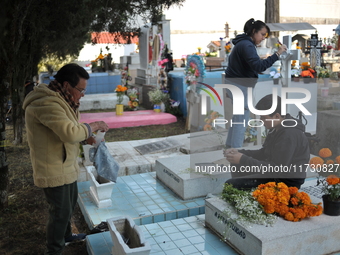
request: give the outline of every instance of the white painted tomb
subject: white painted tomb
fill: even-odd
[[[228,161],[223,158],[222,149],[218,151],[214,151],[180,156],[173,158],[163,158],[156,160],[155,169],[157,178],[182,199],[184,200],[207,196],[209,193],[218,194],[222,192],[224,182],[232,176],[224,172],[216,172],[212,174],[209,174],[205,172],[196,173],[195,170],[200,168],[201,170],[208,169],[205,167],[220,165],[218,166],[229,165]]]
[[[226,242],[241,254],[264,255],[285,255],[289,254],[306,255],[315,254],[313,255],[329,254],[335,252],[340,251],[340,244],[339,240],[340,236],[340,217],[334,216],[322,215],[305,219],[299,222],[293,222],[287,221],[279,217],[278,221],[272,226],[258,225],[254,224],[250,227],[245,227],[230,219],[222,212],[231,205],[216,196],[206,199],[205,216],[206,226],[223,239],[225,239],[224,233],[227,229],[227,237]],[[309,193],[313,203],[322,202],[321,195],[322,195],[316,186],[316,180],[306,181],[301,190]]]
[[[127,254],[130,255],[147,255],[151,252],[151,247],[149,243],[145,239],[143,232],[135,223],[131,217],[127,216],[118,217],[109,219],[107,221],[111,237],[113,242],[112,254],[123,255]]]
[[[97,171],[94,166],[86,166],[89,182],[90,180],[90,194],[93,199],[94,203],[100,208],[108,207],[112,205],[111,194],[115,183],[100,176],[99,176]]]

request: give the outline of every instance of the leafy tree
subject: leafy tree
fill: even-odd
[[[24,85],[26,80],[30,80],[37,73],[38,63],[47,56],[54,55],[61,59],[71,56],[77,56],[85,43],[89,38],[90,32],[99,32],[103,31],[120,32],[127,40],[135,35],[139,35],[139,27],[143,24],[137,24],[138,17],[142,17],[144,21],[148,20],[154,23],[160,20],[163,10],[173,5],[180,5],[186,0],[55,0],[2,0],[0,11],[0,208],[6,205],[7,201],[8,177],[8,167],[6,163],[5,139],[7,104],[8,100],[12,99],[12,118],[14,131],[15,143],[22,143],[23,119],[22,103],[24,98]]]

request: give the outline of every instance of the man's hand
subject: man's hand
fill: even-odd
[[[239,164],[240,162],[240,160],[243,154],[237,151],[239,150],[232,148],[224,150],[224,155],[229,162],[233,164]]]
[[[103,121],[98,121],[90,123],[89,123],[92,132],[97,132],[98,130],[103,132],[107,132],[109,129],[108,125]]]
[[[92,145],[96,143],[96,141],[94,137],[93,136],[89,137],[87,140],[86,138],[86,143]]]

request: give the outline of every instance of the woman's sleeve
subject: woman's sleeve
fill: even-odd
[[[278,58],[277,54],[274,54],[270,56],[265,59],[261,59],[258,54],[254,45],[250,44],[249,44],[245,46],[245,59],[252,69],[256,71],[258,73],[264,72],[267,68],[271,67],[279,58]]]

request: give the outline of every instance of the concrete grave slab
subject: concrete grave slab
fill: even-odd
[[[212,174],[208,174],[205,172],[195,173],[195,170],[204,170],[208,166],[217,166],[212,162],[220,160],[223,158],[222,151],[218,149],[218,151],[178,156],[174,158],[164,158],[156,160],[155,169],[157,178],[181,198],[184,200],[190,199],[198,197],[203,197],[210,193],[217,194],[222,191],[224,183],[231,175],[224,172],[216,172]]]
[[[228,238],[226,242],[242,254],[263,255],[276,255],[297,254],[301,255],[318,254],[329,254],[335,252],[340,251],[340,244],[339,242],[340,234],[339,230],[340,226],[340,217],[329,216],[323,214],[319,216],[305,219],[300,222],[292,222],[279,218],[273,227],[255,224],[250,227],[245,227],[230,219],[223,213],[226,207],[230,206],[228,203],[216,196],[206,199],[205,216],[206,226],[212,230],[223,239],[225,238],[223,233],[227,230]],[[315,189],[316,180],[310,180],[303,185],[302,190],[307,191],[313,189],[314,193],[309,195],[314,203],[322,202],[320,198],[322,194]]]

